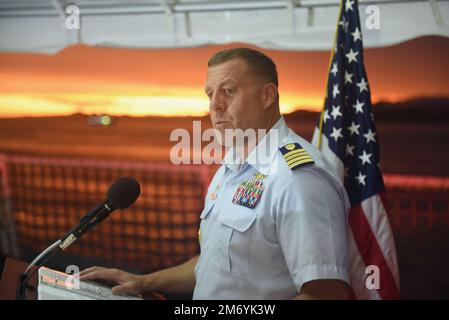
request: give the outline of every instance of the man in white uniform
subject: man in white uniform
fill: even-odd
[[[347,194],[332,168],[319,151],[287,127],[279,110],[278,81],[276,67],[270,58],[253,49],[239,48],[219,52],[210,59],[205,91],[209,98],[212,125],[224,135],[226,129],[256,130],[265,129],[269,135],[257,140],[254,147],[247,141],[243,148],[232,148],[226,155],[220,168],[215,175],[209,187],[204,209],[201,215],[201,225],[199,235],[201,254],[181,265],[146,275],[134,275],[120,270],[95,267],[84,270],[81,274],[81,280],[104,279],[119,283],[112,291],[119,293],[141,294],[152,291],[170,294],[193,294],[194,299],[343,299],[349,297],[347,254],[346,221],[349,205]]]

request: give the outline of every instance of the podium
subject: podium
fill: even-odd
[[[154,292],[144,293],[141,297],[137,297],[126,295],[113,295],[110,287],[97,282],[86,281],[79,281],[79,288],[72,288],[68,286],[67,277],[70,276],[62,272],[42,267],[30,278],[25,294],[25,299],[28,300],[48,299],[53,300],[141,300],[167,300],[163,295]],[[0,256],[0,270],[1,274],[0,283],[0,300],[16,300],[20,276],[27,268],[29,263],[11,258]],[[35,266],[32,270],[37,270]]]
[[[92,282],[80,282],[81,286],[75,290],[69,290],[66,284],[66,280],[69,275],[61,272],[43,267],[42,267],[29,279],[25,295],[25,300],[38,300],[36,299],[51,300],[139,300],[143,299],[126,295],[122,296],[113,295],[109,287]],[[3,269],[0,281],[0,300],[16,300],[20,276],[28,267],[28,263],[14,259],[2,257],[0,261],[0,266],[3,265]]]
[[[19,285],[19,279],[21,274],[25,271],[29,264],[29,263],[11,258],[2,256],[0,259],[0,269],[1,273],[0,284],[0,300],[17,300],[17,292]],[[26,291],[26,300],[37,300],[37,274],[36,272],[28,282],[28,287]]]
[[[74,277],[62,272],[54,270],[44,267],[40,267],[38,271],[38,300],[142,300],[142,297],[136,297],[128,295],[114,295],[110,287],[97,282],[76,280]]]

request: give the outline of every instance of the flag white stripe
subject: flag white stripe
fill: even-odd
[[[397,288],[399,288],[399,277],[396,256],[395,244],[392,235],[393,233],[390,226],[387,213],[384,207],[380,195],[375,195],[361,202],[362,209],[374,236],[384,256],[386,262],[396,284]]]

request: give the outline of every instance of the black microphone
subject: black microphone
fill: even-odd
[[[66,233],[61,239],[59,246],[62,250],[64,250],[85,233],[108,217],[110,213],[116,209],[125,209],[134,203],[140,195],[140,185],[134,178],[128,177],[123,177],[116,180],[109,188],[107,192],[107,196],[105,201],[98,205],[81,218],[78,224]]]
[[[141,191],[139,183],[133,178],[129,177],[121,177],[114,182],[108,189],[106,199],[82,217],[77,225],[70,230],[61,238],[47,248],[33,260],[23,274],[19,275],[19,283],[17,295],[18,299],[25,299],[25,291],[28,281],[37,270],[37,267],[30,275],[29,273],[33,266],[41,266],[56,254],[57,250],[64,250],[85,233],[108,217],[111,212],[117,209],[125,209],[134,203],[139,196]]]

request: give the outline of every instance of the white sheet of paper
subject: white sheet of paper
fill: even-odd
[[[76,280],[68,274],[54,270],[45,267],[41,267],[38,272],[38,300],[142,300],[141,298],[128,295],[113,295],[111,288],[104,285],[93,282]]]

